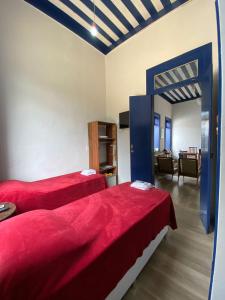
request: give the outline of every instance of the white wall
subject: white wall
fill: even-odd
[[[177,157],[180,150],[188,150],[189,147],[196,147],[201,148],[201,103],[198,98],[198,100],[194,100],[177,104],[173,104],[173,121],[172,140],[173,154]]]
[[[172,111],[173,105],[172,105],[160,96],[156,95],[155,97],[154,95],[154,112],[158,112],[156,113],[160,114],[160,129],[161,127],[160,133],[163,133],[165,128],[165,117],[168,117],[172,119]],[[160,149],[161,151],[165,148],[164,143],[164,134],[160,134]]]
[[[22,0],[1,1],[0,8],[0,139],[1,143],[0,154],[0,162],[1,178],[13,178],[31,180],[75,171],[88,166],[88,149],[87,122],[94,120],[104,120],[105,116],[105,57],[94,48],[61,25]]]
[[[222,64],[222,100],[221,123],[221,145],[220,152],[221,150],[220,163],[220,179],[219,186],[220,184],[219,193],[219,201],[218,220],[218,224],[216,246],[215,268],[212,289],[212,293],[211,300],[223,300],[225,293],[225,249],[225,203],[224,199],[225,195],[225,155],[224,157],[225,149],[225,13],[224,15],[225,7],[225,0],[218,0],[219,4],[220,24],[221,36],[221,40]]]
[[[157,21],[115,49],[106,56],[106,108],[108,120],[113,121],[118,121],[118,116],[119,112],[128,110],[129,96],[136,95],[142,95],[146,93],[146,70],[151,67],[198,47],[210,42],[213,42],[213,62],[214,72],[216,75],[218,66],[216,16],[215,7],[215,0],[192,0]],[[128,160],[129,148],[125,143],[130,140],[125,135],[125,131],[122,138],[119,131],[119,136],[118,145],[120,149],[118,154],[119,164],[119,177],[120,181],[124,181],[130,178],[130,172]]]

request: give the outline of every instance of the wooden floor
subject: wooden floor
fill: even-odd
[[[124,300],[203,300],[207,300],[210,275],[213,240],[213,234],[207,235],[205,233],[199,217],[199,188],[196,184],[196,180],[185,178],[184,183],[181,177],[179,186],[176,177],[171,182],[171,177],[163,176],[157,178],[156,185],[170,192],[172,197],[175,208],[178,225],[178,229],[175,231],[170,230],[166,239],[161,244],[152,257],[132,287],[124,297]]]

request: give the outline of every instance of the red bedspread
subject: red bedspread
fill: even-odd
[[[100,300],[105,298],[141,254],[151,240],[153,240],[165,225],[170,225],[173,229],[177,228],[172,201],[167,192],[155,189],[148,191],[135,190],[127,183],[105,190],[51,211],[43,210],[38,210],[26,213],[0,223],[1,240],[0,263],[0,299],[9,300],[33,300],[37,299],[56,300]]]
[[[17,208],[17,214],[36,209],[53,209],[69,203],[73,201],[92,194],[106,188],[106,181],[104,175],[99,174],[87,176],[81,175],[79,171],[74,173],[32,182],[28,182],[12,180],[0,182],[0,202],[12,202],[16,204]]]

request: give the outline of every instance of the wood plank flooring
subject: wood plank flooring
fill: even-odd
[[[161,176],[157,178],[156,185],[170,192],[174,203],[178,225],[178,229],[175,231],[170,230],[166,238],[161,244],[137,279],[134,285],[132,286],[124,297],[124,300],[207,300],[210,277],[213,242],[213,234],[207,235],[205,233],[199,217],[199,187],[196,183],[195,179],[189,179],[185,177],[184,183],[182,177],[178,186],[176,175],[172,181],[170,176]]]

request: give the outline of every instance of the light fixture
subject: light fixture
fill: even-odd
[[[94,36],[95,37],[96,36],[98,32],[97,27],[95,21],[95,1],[93,0],[93,7],[94,5],[93,14],[93,21],[92,25],[90,29],[90,31],[93,37]]]
[[[90,30],[90,31],[93,37],[94,36],[95,37],[97,35],[98,31],[95,23],[93,22],[91,27]]]

